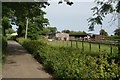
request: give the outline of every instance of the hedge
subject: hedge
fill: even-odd
[[[106,36],[105,39],[120,39],[120,36]]]
[[[38,41],[36,40],[30,41],[30,40],[28,41],[24,41],[23,45],[38,61],[44,65],[46,70],[54,76],[52,77],[59,79],[66,80],[66,78],[72,79],[87,78],[113,78],[117,79],[119,78],[119,74],[118,74],[120,69],[118,65],[118,61],[116,62],[115,63],[115,59],[108,60],[108,58],[110,59],[108,55],[104,55],[103,53],[100,53],[99,56],[94,57],[92,56],[86,55],[86,53],[78,52],[80,51],[76,49],[72,49],[70,52],[71,48],[62,47],[60,48],[56,47],[52,47],[46,43],[42,41]]]
[[[6,37],[2,37],[2,60],[4,61],[6,57],[7,54],[6,53],[7,44],[7,40]]]

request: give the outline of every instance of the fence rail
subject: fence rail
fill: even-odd
[[[113,52],[113,46],[116,46],[118,49],[116,50],[119,50],[119,46],[118,48],[119,45],[118,40],[119,40],[120,40],[120,39],[119,39],[115,40],[95,40],[89,41],[85,41],[81,40],[83,41],[78,40],[74,41],[76,40],[69,40],[71,41],[71,48],[73,44],[72,43],[75,42],[76,42],[76,48],[78,48],[78,42],[82,42],[82,50],[83,52],[85,48],[84,44],[85,42],[89,43],[89,49],[91,53],[92,50],[92,44],[98,44],[98,49],[100,53],[101,51],[101,46],[102,44],[107,45],[111,46],[110,47],[109,46],[111,55]],[[96,47],[97,47],[97,46],[96,45]]]
[[[55,41],[50,43],[53,43],[49,45],[51,45],[61,47],[67,47],[76,48],[83,52],[87,51],[88,52],[101,52],[106,51],[108,53],[112,53],[110,54],[114,53],[118,53],[119,48],[118,45],[118,40],[99,40],[85,41],[81,40],[83,41],[79,40],[71,40],[69,41]]]

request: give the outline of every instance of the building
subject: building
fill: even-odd
[[[96,34],[89,34],[91,37],[91,39],[103,39],[104,37],[104,36]]]
[[[62,40],[66,41],[69,40],[69,34],[65,33],[56,33],[56,38],[58,38],[58,40]]]
[[[72,40],[86,40],[90,39],[90,35],[86,34],[69,34],[69,39]]]
[[[63,41],[72,40],[85,40],[83,41],[88,40],[102,39],[104,38],[104,36],[96,34],[88,33],[90,34],[71,34],[59,32],[60,33],[46,33],[42,34],[44,35],[44,38],[48,39],[52,39],[56,40],[54,39],[61,40],[65,40]]]
[[[53,33],[49,32],[50,33],[45,33],[41,34],[44,35],[44,38],[49,39],[54,39],[55,38],[55,34],[57,33]]]

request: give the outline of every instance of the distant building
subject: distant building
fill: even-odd
[[[49,32],[50,33],[43,33],[42,36],[43,34],[46,39],[51,39],[55,38],[55,34],[57,33],[53,33]]]
[[[60,33],[46,33],[42,34],[44,35],[44,38],[49,39],[54,39],[55,41],[55,39],[67,41],[68,40],[85,40],[83,41],[88,40],[102,39],[104,38],[104,36],[96,34],[91,34],[93,33],[88,34],[84,33],[86,34],[82,33],[84,34],[71,34],[59,32]]]
[[[103,39],[104,37],[104,36],[96,34],[89,34],[91,37],[91,39]]]
[[[67,33],[56,33],[56,38],[58,38],[60,40],[64,40],[65,41],[69,40],[69,34]]]
[[[69,34],[69,35],[70,38],[68,39],[73,40],[86,40],[90,39],[90,36],[87,34]]]

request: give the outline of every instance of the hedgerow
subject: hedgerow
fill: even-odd
[[[46,43],[43,41],[39,41],[35,40],[31,41],[30,40],[28,41],[24,41],[23,45],[38,61],[44,65],[46,70],[52,74],[54,78],[66,80],[66,78],[72,79],[87,78],[113,78],[117,79],[119,78],[119,74],[118,74],[120,69],[118,65],[119,62],[118,59],[115,63],[115,59],[110,58],[110,56],[106,55],[103,54],[105,53],[99,53],[99,55],[98,56],[94,56],[86,55],[87,54],[79,51],[79,50],[67,47],[59,47],[61,48],[51,46]]]
[[[21,37],[14,39],[22,45],[25,39],[26,38]]]
[[[6,53],[7,44],[7,40],[6,37],[2,37],[2,60],[4,61],[6,57],[7,54]]]

